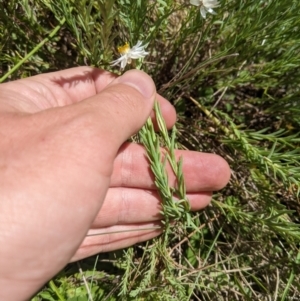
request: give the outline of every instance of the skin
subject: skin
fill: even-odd
[[[88,67],[79,67],[58,72],[40,75],[0,85],[0,263],[0,300],[26,300],[69,262],[81,259],[97,253],[120,249],[153,238],[161,233],[159,229],[142,230],[160,225],[160,203],[143,146],[127,143],[127,139],[141,128],[152,111],[155,98],[160,102],[162,113],[169,128],[175,123],[176,113],[170,103],[156,93],[155,85],[149,75],[137,70],[132,70],[119,77],[108,72]],[[200,210],[209,204],[212,192],[223,188],[229,180],[230,172],[228,164],[218,155],[178,150],[175,155],[183,157],[183,167],[188,196],[193,210]],[[170,185],[174,184],[174,175],[168,166]],[[108,233],[109,234],[87,237],[87,233]],[[125,232],[111,234],[117,231]]]

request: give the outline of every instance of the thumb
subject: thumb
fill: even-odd
[[[153,107],[156,94],[156,90],[155,85],[150,76],[143,72],[138,70],[132,70],[127,72],[113,81],[104,89],[101,92],[86,100],[86,104],[91,105],[95,110],[97,112],[99,124],[102,134],[107,137],[112,147],[117,148],[118,149],[124,141],[134,134],[143,126],[150,114]]]

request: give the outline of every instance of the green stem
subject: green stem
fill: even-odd
[[[0,83],[1,83],[5,80],[12,74],[29,58],[35,53],[46,43],[52,38],[53,38],[60,29],[65,22],[66,21],[64,17],[60,22],[59,25],[57,25],[49,35],[48,37],[43,40],[30,52],[21,60],[9,71],[2,77],[0,79]]]
[[[50,288],[55,292],[60,301],[65,301],[64,297],[61,295],[58,289],[53,280],[50,280],[49,283]]]

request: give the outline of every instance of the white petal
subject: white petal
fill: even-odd
[[[140,46],[136,45],[129,51],[132,52],[144,52],[144,50],[145,46]]]
[[[123,60],[124,59],[123,56],[119,58],[118,59],[111,62],[110,64],[111,66],[115,66],[121,63]]]
[[[216,0],[203,0],[203,6],[205,6],[207,8],[212,8],[220,6],[219,2]]]
[[[141,49],[135,50],[136,49],[131,49],[130,53],[129,51],[129,56],[133,58],[135,57],[133,56],[138,56],[140,57],[148,55],[149,53],[144,50],[145,49],[139,50]]]
[[[142,45],[142,41],[138,41],[137,44],[132,48],[136,47],[140,47]]]
[[[142,42],[141,41],[137,41],[139,42],[129,50],[128,56],[133,59],[143,58],[147,55],[150,54],[144,50],[145,48],[145,46],[142,46]]]
[[[136,54],[132,54],[131,53],[130,58],[135,59],[144,58],[146,55],[138,53],[134,53]]]
[[[124,69],[126,67],[128,59],[126,58],[128,57],[124,57],[124,58],[121,63],[121,69]]]
[[[137,52],[141,52],[145,49],[142,47],[138,47],[134,46],[134,47],[130,49],[130,52],[134,52],[132,53]]]
[[[211,8],[206,8],[206,10],[210,13],[214,15],[216,15],[216,12]]]
[[[114,61],[112,61],[110,65],[113,66],[120,65],[121,69],[124,69],[128,62],[128,54],[125,54],[121,56],[121,57]]]
[[[205,7],[203,6],[201,6],[200,9],[201,16],[205,19],[206,17],[207,12]]]

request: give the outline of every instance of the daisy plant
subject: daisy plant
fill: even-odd
[[[165,234],[165,239],[164,241],[166,244],[169,231],[170,221],[187,221],[188,226],[192,224],[189,212],[190,208],[189,202],[186,197],[186,192],[182,169],[182,158],[178,161],[176,160],[174,151],[177,145],[175,140],[176,136],[176,128],[174,126],[170,137],[165,123],[160,110],[159,104],[156,100],[154,107],[154,110],[159,130],[159,135],[155,132],[153,123],[150,117],[139,133],[139,140],[145,147],[150,164],[150,167],[155,179],[155,183],[162,201],[162,215],[164,216]],[[121,56],[117,59],[111,62],[111,66],[120,65],[121,70],[124,70],[127,64],[133,63],[132,60],[142,59],[150,53],[145,51],[145,46],[142,41],[138,41],[136,45],[131,48],[128,42],[117,48],[118,52]],[[166,163],[169,163],[177,179],[177,187],[169,187],[168,179],[165,167]],[[164,152],[161,151],[161,146],[164,146]]]
[[[190,211],[190,203],[186,196],[186,188],[184,179],[182,166],[183,162],[181,157],[178,161],[175,156],[175,149],[177,148],[176,137],[176,127],[173,126],[170,136],[160,109],[159,103],[155,100],[154,111],[158,128],[158,133],[156,132],[151,118],[149,117],[144,125],[138,133],[138,139],[145,148],[146,152],[154,178],[154,183],[157,188],[161,201],[161,213],[163,217],[163,235],[154,241],[150,253],[150,257],[148,257],[148,252],[145,252],[145,258],[141,268],[147,267],[147,271],[145,271],[144,283],[141,287],[149,283],[155,269],[154,263],[160,262],[160,267],[169,271],[170,267],[175,268],[174,263],[168,246],[172,238],[172,232],[171,227],[178,226],[177,229],[183,229],[192,228],[196,231],[200,231],[192,219]],[[145,50],[145,48],[140,40],[134,47],[130,48],[128,43],[118,48],[118,52],[122,55],[120,58],[112,62],[112,66],[120,65],[122,70],[135,59],[143,58],[148,54]],[[129,285],[131,282],[131,276],[129,272],[125,272],[121,281],[121,294],[127,295],[130,290]],[[170,165],[176,178],[176,187],[170,187],[166,170],[166,164]],[[124,259],[129,268],[134,249],[130,248],[124,254]],[[167,273],[172,282],[176,281],[172,273]],[[180,291],[184,291],[184,288],[178,284],[177,287]],[[180,234],[187,235],[186,231],[182,230]],[[132,292],[133,296],[139,292],[139,287],[136,292]],[[141,60],[138,67],[141,69]]]

